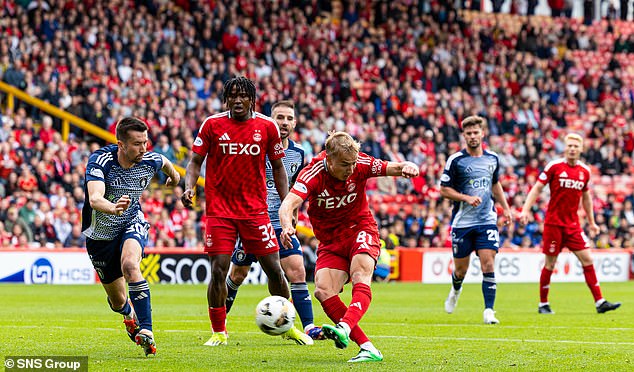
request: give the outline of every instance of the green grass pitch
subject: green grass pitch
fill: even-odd
[[[354,343],[345,350],[336,349],[331,341],[319,341],[313,346],[296,346],[292,342],[260,333],[254,322],[254,309],[257,302],[268,294],[266,286],[243,286],[228,320],[229,346],[213,348],[202,345],[211,335],[206,306],[206,286],[151,285],[155,335],[159,353],[154,357],[145,358],[141,349],[127,339],[120,315],[110,312],[106,303],[104,291],[100,286],[0,285],[0,356],[88,355],[90,371],[226,371],[283,370],[301,371],[366,370],[402,371],[439,370],[528,371],[579,370],[633,371],[634,364],[634,282],[602,284],[607,300],[625,302],[619,310],[604,314],[596,314],[590,293],[584,283],[553,283],[551,290],[551,305],[556,315],[537,315],[538,284],[498,284],[496,307],[499,325],[483,325],[482,320],[483,303],[480,285],[466,284],[454,315],[445,314],[442,306],[450,285],[426,285],[411,283],[374,283],[372,305],[360,324],[386,358],[383,362],[352,365],[345,362],[359,351]],[[327,322],[325,314],[315,301],[314,306],[316,324]],[[350,288],[348,284],[342,296],[347,304],[350,299]]]

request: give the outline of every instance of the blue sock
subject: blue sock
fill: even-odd
[[[227,296],[225,304],[226,308],[226,313],[228,314],[235,300],[240,285],[233,282],[229,276],[228,275],[226,280],[227,292]]]
[[[485,304],[485,308],[493,309],[496,295],[496,282],[495,275],[492,271],[491,273],[483,273],[482,290]]]
[[[452,273],[452,282],[454,290],[458,291],[459,289],[460,291],[463,281],[463,279],[456,279],[455,273],[456,272]]]
[[[123,315],[124,316],[129,316],[132,310],[132,308],[129,303],[128,299],[126,299],[124,306],[120,309],[114,309],[108,297],[107,300],[110,307],[113,311]]]
[[[306,282],[300,283],[291,283],[291,295],[293,302],[295,308],[302,322],[304,328],[314,322],[311,298]]]
[[[151,307],[149,286],[145,279],[138,282],[128,284],[129,295],[134,307],[139,323],[141,329],[152,331],[152,322]]]

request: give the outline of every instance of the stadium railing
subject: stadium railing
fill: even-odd
[[[111,143],[117,143],[115,135],[83,119],[69,113],[57,107],[39,99],[31,96],[25,92],[0,80],[0,90],[6,94],[6,106],[7,110],[13,112],[15,107],[15,98],[27,104],[35,107],[61,120],[62,124],[61,131],[62,137],[64,141],[68,141],[70,130],[70,125],[73,125],[99,138]],[[185,169],[179,166],[174,165],[178,172],[183,176],[185,175]],[[204,188],[204,178],[198,178],[198,185]]]

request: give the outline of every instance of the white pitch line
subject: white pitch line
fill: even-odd
[[[602,345],[625,346],[634,346],[634,342],[612,342],[590,341],[566,340],[550,340],[528,339],[518,339],[496,338],[480,338],[458,337],[436,337],[414,336],[407,336],[408,339],[431,340],[463,341],[509,342],[524,343],[553,343],[576,344]],[[373,335],[372,338],[403,338],[403,336],[397,336],[391,335],[387,336]]]
[[[564,340],[559,340],[521,339],[499,338],[465,337],[420,336],[405,336],[409,339],[413,339],[431,341],[437,340],[452,341],[472,341],[495,342],[535,343],[551,343],[572,344],[624,346],[634,346],[634,342],[616,342],[594,341]],[[51,326],[53,327],[44,328],[41,326],[17,325],[6,325],[2,328],[25,328],[32,329],[37,328],[45,331],[48,329],[78,329],[83,327]],[[204,330],[185,330],[164,329],[155,331],[158,333],[196,333],[207,332]],[[400,335],[370,335],[374,338],[395,339],[400,339],[404,337]],[[94,329],[98,331],[122,332],[122,328],[109,328],[99,327]],[[238,332],[241,334],[262,334],[259,332],[250,332]],[[489,326],[488,328],[494,328]]]
[[[609,328],[599,327],[587,327],[579,326],[581,327],[563,326],[516,326],[504,324],[499,326],[506,329],[510,328],[517,329],[567,329],[588,330],[607,331],[634,331],[634,328],[628,327],[613,327]],[[458,327],[462,328],[467,327],[491,327],[481,323],[466,323],[444,324],[434,324],[432,323],[428,324],[420,323],[416,325],[427,327]],[[389,326],[395,326],[412,327],[412,324],[404,323],[378,323],[372,322],[372,325]]]
[[[634,331],[634,328],[626,327],[611,327],[607,328],[601,327],[582,327],[560,326],[516,326],[503,324],[498,327],[509,329],[541,329],[582,330],[591,330],[604,332],[609,331],[619,332],[620,331]],[[466,327],[487,328],[492,328],[491,326],[477,323],[458,323],[454,324],[417,324],[417,326],[430,328],[437,327],[458,327],[462,328]],[[374,323],[373,321],[372,325],[397,327],[412,327],[412,324],[402,323]],[[4,325],[1,327],[12,328],[39,328],[42,326],[26,325]],[[204,321],[198,320],[173,320],[166,323],[204,323]],[[86,328],[83,326],[78,325],[77,327],[65,326],[52,326],[48,328],[56,329],[73,329]],[[252,323],[251,321],[241,320],[230,320],[229,323],[239,324]],[[113,328],[102,328],[105,329],[115,329]]]

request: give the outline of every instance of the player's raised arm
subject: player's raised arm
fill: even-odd
[[[291,237],[295,234],[294,215],[303,202],[303,199],[299,196],[293,193],[288,193],[286,197],[283,200],[279,210],[279,214],[282,231],[280,238],[281,242],[285,247],[290,248],[292,247]]]
[[[417,177],[419,174],[419,167],[415,164],[406,160],[405,162],[388,162],[386,170],[386,176],[401,176],[407,178]]]
[[[521,212],[519,217],[520,223],[526,225],[529,221],[529,217],[531,209],[538,197],[541,193],[545,185],[541,182],[537,182],[531,189],[528,194],[525,201]]]
[[[194,197],[195,193],[196,184],[199,177],[202,164],[204,160],[204,157],[192,151],[192,155],[190,161],[187,166],[186,170],[185,183],[185,190],[181,196],[181,200],[185,207],[192,207],[192,198]]]
[[[90,205],[93,209],[107,214],[116,215],[120,215],[129,207],[131,200],[128,195],[124,195],[115,203],[108,201],[104,196],[106,187],[104,182],[100,181],[89,181],[87,184],[87,189],[89,197]]]
[[[174,187],[178,185],[180,181],[180,174],[176,170],[170,160],[165,157],[166,156],[161,155],[162,161],[163,163],[162,170],[168,177],[166,181],[166,185],[169,185]]]

